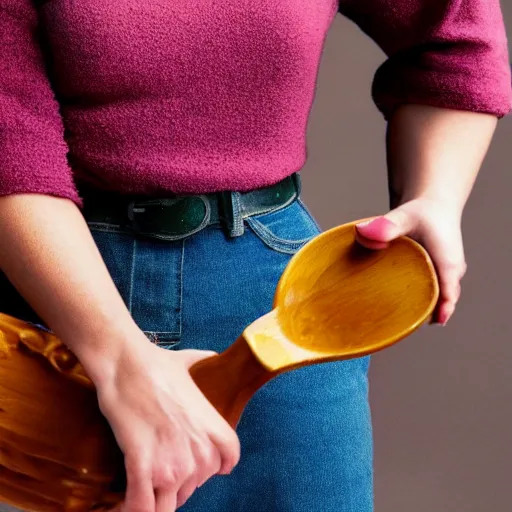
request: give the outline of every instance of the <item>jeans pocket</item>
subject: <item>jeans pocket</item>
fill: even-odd
[[[299,198],[289,205],[279,210],[247,218],[246,222],[257,237],[267,246],[276,251],[287,254],[294,254],[313,238],[319,234],[321,230],[314,218],[300,198]]]
[[[106,229],[90,226],[93,237],[112,278],[135,322],[151,341],[166,348],[172,348],[180,342],[182,328],[182,284],[183,242],[162,242],[139,238],[127,233],[110,228]]]

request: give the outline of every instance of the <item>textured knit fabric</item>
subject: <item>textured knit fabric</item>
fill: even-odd
[[[226,0],[193,2],[189,0],[115,0],[49,0],[36,10],[33,0],[0,0],[0,195],[25,192],[44,193],[68,198],[80,204],[76,185],[86,181],[106,189],[147,194],[214,192],[220,190],[247,190],[271,184],[300,169],[306,161],[306,132],[324,40],[338,10],[352,19],[381,46],[389,58],[377,73],[373,89],[376,104],[387,118],[398,105],[411,102],[505,115],[511,107],[511,88],[505,32],[498,0],[307,0]]]

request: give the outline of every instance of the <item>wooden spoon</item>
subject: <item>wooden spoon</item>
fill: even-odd
[[[306,365],[358,357],[379,351],[405,338],[431,317],[439,296],[438,280],[430,257],[420,245],[408,237],[403,237],[391,242],[386,249],[375,251],[364,248],[355,241],[357,221],[329,230],[310,241],[292,258],[279,281],[275,295],[273,310],[249,325],[233,345],[221,354],[197,363],[191,370],[191,375],[206,396],[234,428],[246,404],[259,387],[278,374]]]
[[[388,347],[411,333],[431,316],[438,298],[438,285],[432,262],[422,247],[408,238],[400,238],[381,251],[366,250],[355,242],[355,221],[323,233],[304,246],[291,260],[277,286],[273,310],[249,325],[235,343],[222,353],[202,361],[191,368],[191,375],[204,394],[234,428],[237,424],[247,402],[262,385],[283,372],[307,365],[362,356]],[[125,487],[123,457],[107,422],[99,410],[95,389],[78,360],[56,336],[9,316],[0,314],[0,500],[26,510],[41,512],[79,512],[109,510],[123,499]]]

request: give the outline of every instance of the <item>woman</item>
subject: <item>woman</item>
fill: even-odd
[[[0,267],[5,274],[1,310],[47,326],[63,339],[78,356],[97,387],[100,405],[125,455],[128,483],[124,512],[170,512],[181,506],[183,511],[366,512],[372,510],[372,443],[367,391],[368,358],[296,370],[270,383],[251,401],[235,434],[195,387],[186,370],[195,362],[227,347],[248,323],[269,310],[276,282],[292,254],[319,231],[301,200],[296,174],[306,160],[305,135],[324,38],[337,11],[353,19],[390,57],[374,76],[374,100],[389,123],[387,144],[393,211],[358,229],[361,243],[377,249],[399,235],[411,235],[428,249],[439,271],[441,295],[435,321],[444,325],[454,312],[465,267],[460,227],[461,214],[499,118],[510,111],[511,95],[506,39],[498,0],[439,1],[401,0],[326,0],[281,1],[223,0],[219,2],[66,0],[0,0],[0,238]]]

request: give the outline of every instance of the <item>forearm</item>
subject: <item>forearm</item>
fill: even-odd
[[[390,189],[393,206],[421,197],[443,202],[455,212],[461,214],[472,188],[490,143],[497,124],[497,118],[491,115],[444,109],[418,105],[407,105],[397,109],[388,126],[387,146]]]
[[[107,372],[137,329],[105,266],[84,219],[77,207],[69,200],[35,194],[0,196],[0,268],[27,301],[56,334],[76,353],[93,380],[100,377],[101,372]]]

